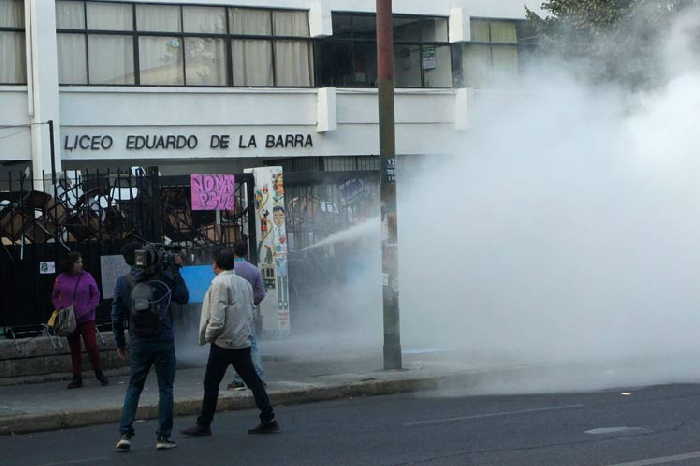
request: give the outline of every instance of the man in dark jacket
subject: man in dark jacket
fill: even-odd
[[[162,266],[154,269],[145,269],[135,265],[134,257],[135,251],[143,247],[138,243],[130,243],[121,250],[127,264],[132,266],[131,273],[117,279],[112,308],[112,317],[114,333],[119,357],[126,360],[129,356],[130,368],[130,379],[124,402],[120,426],[121,437],[116,446],[116,450],[125,452],[130,450],[131,440],[134,434],[133,425],[141,393],[151,366],[155,366],[159,388],[159,425],[156,448],[160,450],[175,448],[176,444],[170,438],[173,426],[173,389],[175,374],[175,352],[172,311],[171,303],[187,304],[189,297],[188,289],[178,270],[162,270]],[[130,325],[128,353],[124,332],[124,322],[130,319],[132,308],[132,291],[137,283],[145,283],[152,287],[153,293],[151,301],[156,307],[160,320],[156,333],[147,337],[136,335],[134,329]],[[183,260],[177,258],[178,269]]]

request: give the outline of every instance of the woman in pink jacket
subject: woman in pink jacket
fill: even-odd
[[[62,272],[55,280],[52,296],[53,305],[57,310],[73,305],[75,314],[77,327],[75,332],[68,337],[72,357],[73,379],[67,388],[72,389],[82,387],[81,336],[84,342],[97,378],[104,387],[109,383],[102,370],[99,351],[97,344],[96,313],[96,308],[100,302],[101,297],[95,280],[91,274],[83,270],[82,256],[78,253],[74,252],[69,254],[63,266]]]

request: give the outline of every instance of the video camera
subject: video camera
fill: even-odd
[[[185,257],[182,253],[182,248],[175,246],[167,246],[162,244],[148,243],[142,248],[134,251],[134,266],[142,270],[148,275],[155,275],[161,272],[177,273],[181,265],[177,263],[177,257]]]

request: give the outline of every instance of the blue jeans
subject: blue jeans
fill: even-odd
[[[137,410],[140,397],[151,366],[155,366],[159,389],[159,428],[156,435],[170,437],[173,427],[173,406],[174,402],[173,391],[176,364],[174,342],[162,342],[132,341],[130,348],[130,379],[123,406],[120,428],[120,434],[134,434],[133,425]]]
[[[264,372],[262,364],[262,357],[259,351],[257,344],[257,339],[254,332],[249,338],[251,345],[251,356],[255,370],[259,378],[263,381]],[[238,373],[235,373],[233,381],[235,383],[243,383],[243,380]]]

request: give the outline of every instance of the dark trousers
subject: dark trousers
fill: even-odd
[[[204,383],[204,396],[201,413],[197,421],[200,426],[209,426],[212,422],[217,407],[220,384],[231,364],[254,395],[256,405],[260,411],[261,422],[266,423],[273,421],[275,417],[274,412],[264,386],[263,382],[257,374],[251,356],[251,349],[224,349],[212,344],[206,369]]]
[[[81,376],[82,372],[82,368],[81,335],[89,356],[94,370],[96,371],[101,370],[101,364],[100,355],[97,343],[96,326],[94,321],[89,321],[78,325],[74,333],[67,337],[71,352],[73,372],[74,376]]]
[[[155,366],[159,390],[159,426],[158,435],[169,437],[172,432],[173,424],[173,406],[174,402],[173,389],[176,367],[176,363],[174,342],[163,342],[133,341],[130,345],[130,379],[123,406],[120,428],[120,434],[134,434],[133,424],[137,411],[140,396],[151,367]]]

